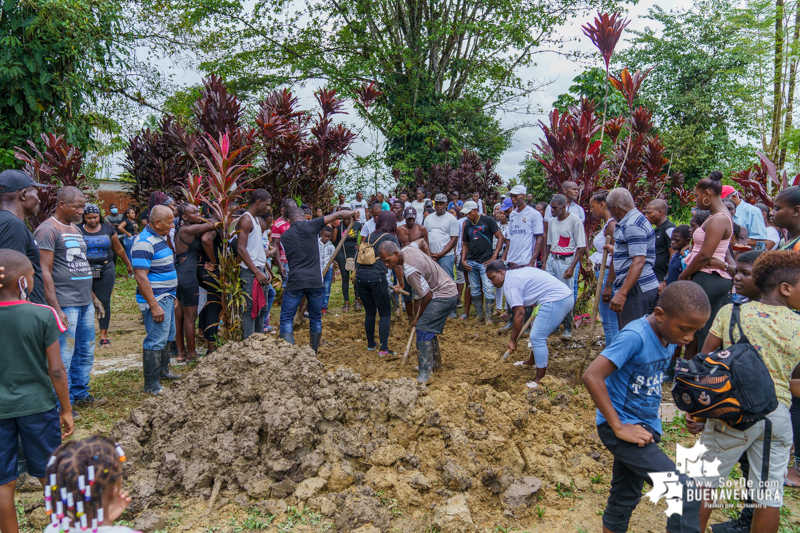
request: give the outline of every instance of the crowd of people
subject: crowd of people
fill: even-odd
[[[800,456],[800,316],[800,206],[800,187],[788,187],[776,196],[773,209],[748,203],[734,187],[722,184],[722,174],[714,171],[695,186],[696,205],[689,224],[675,225],[664,200],[655,199],[640,212],[630,192],[624,188],[596,191],[589,201],[592,217],[602,223],[588,235],[578,185],[568,181],[548,201],[536,203],[523,185],[515,185],[490,209],[481,195],[419,189],[392,197],[339,194],[337,205],[320,209],[285,198],[274,214],[271,194],[260,188],[249,193],[246,208],[236,211],[235,238],[230,245],[237,258],[244,305],[240,312],[243,338],[269,331],[293,345],[295,325],[307,320],[312,350],[319,351],[332,288],[338,272],[345,314],[363,309],[366,349],[387,360],[399,357],[388,343],[393,320],[414,329],[419,383],[427,383],[444,365],[439,339],[449,321],[478,320],[508,333],[507,352],[515,353],[523,330],[529,330],[530,351],[514,364],[532,369],[528,387],[538,388],[549,367],[548,337],[560,330],[562,339],[572,340],[581,268],[604,271],[599,312],[606,346],[582,377],[597,406],[598,436],[614,457],[610,496],[603,518],[604,531],[624,532],[650,473],[675,471],[688,491],[692,483],[657,446],[663,431],[659,417],[663,381],[671,380],[680,362],[746,341],[756,347],[774,383],[777,407],[746,426],[686,415],[687,425],[722,463],[718,471],[724,479],[738,460],[754,480],[779,482],[780,490],[768,497],[754,498],[756,509],[714,531],[777,531],[784,484],[800,487],[800,462],[790,463],[792,443]],[[195,336],[201,331],[207,353],[217,348],[222,302],[215,280],[224,243],[212,212],[154,191],[144,212],[108,206],[107,213],[74,187],[59,188],[54,214],[31,231],[24,221],[39,211],[39,184],[21,170],[0,172],[0,310],[5,326],[0,336],[17,358],[0,357],[0,436],[4,450],[21,441],[31,474],[42,481],[71,447],[60,439],[71,434],[78,409],[106,402],[92,395],[90,378],[96,346],[106,347],[117,261],[136,279],[136,297],[145,330],[142,351],[144,390],[158,396],[164,380],[180,378],[170,369],[172,348],[179,364],[199,359]],[[712,505],[709,498],[684,504],[684,513],[668,518],[667,531],[705,531]],[[11,460],[17,453],[3,453],[5,477],[0,478],[0,530],[15,533]],[[277,287],[281,290],[279,325],[269,323]],[[117,490],[111,501],[95,502],[105,507],[124,504],[125,495]],[[110,465],[125,454],[107,452]],[[713,488],[718,479],[695,479]]]

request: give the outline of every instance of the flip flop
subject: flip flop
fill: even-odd
[[[526,366],[531,367],[534,365],[525,365],[524,362],[526,360],[519,360],[514,363],[514,366]]]
[[[789,471],[788,468],[786,472],[784,475],[784,485],[782,486],[789,488],[800,488],[800,484],[796,484],[789,480],[787,476]],[[797,469],[797,467],[795,467],[796,471],[799,472]]]
[[[468,318],[466,314],[463,314],[458,317],[458,318],[462,320],[466,320]]]
[[[99,341],[99,345],[102,349],[102,347],[110,346],[111,344],[111,342],[107,339],[102,339]]]
[[[540,385],[534,381],[533,381],[526,383],[526,385],[529,388],[534,389],[538,387]]]

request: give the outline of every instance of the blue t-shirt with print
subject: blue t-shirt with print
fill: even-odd
[[[613,363],[617,368],[605,381],[611,401],[622,423],[635,424],[645,423],[661,435],[662,431],[659,409],[662,397],[662,385],[676,345],[663,346],[650,325],[646,316],[630,323],[616,335],[611,345],[606,347],[601,354]],[[597,425],[607,422],[598,409],[596,419]]]

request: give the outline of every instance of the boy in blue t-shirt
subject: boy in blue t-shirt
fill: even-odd
[[[27,302],[27,293],[33,289],[35,271],[30,261],[24,254],[8,249],[0,249],[0,264],[3,276],[0,280],[0,346],[4,346],[0,353],[0,532],[18,531],[14,498],[14,493],[18,472],[18,440],[20,440],[30,476],[37,477],[44,487],[47,463],[53,451],[61,444],[62,432],[65,438],[73,433],[74,426],[69,398],[69,387],[66,369],[62,361],[58,337],[67,328],[60,322],[54,308]],[[60,412],[56,407],[56,399],[53,394],[54,388],[60,404]]]
[[[688,281],[677,281],[664,288],[653,313],[628,324],[593,362],[583,376],[583,381],[597,408],[596,420],[600,439],[614,457],[610,495],[603,517],[604,532],[621,533],[627,531],[631,515],[642,496],[643,483],[647,480],[652,484],[650,473],[675,472],[683,485],[684,497],[689,486],[689,477],[677,473],[674,462],[657,447],[663,433],[658,411],[662,396],[662,385],[676,345],[690,343],[696,331],[703,327],[710,315],[710,303],[704,291],[698,284]],[[673,514],[667,520],[667,532],[699,532],[699,503],[683,497],[683,515]]]

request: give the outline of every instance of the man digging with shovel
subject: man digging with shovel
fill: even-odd
[[[448,316],[455,311],[457,304],[457,291],[454,279],[429,256],[416,247],[408,246],[401,250],[392,242],[386,242],[380,245],[380,258],[390,270],[399,265],[403,268],[404,278],[408,281],[419,298],[419,309],[411,325],[416,331],[416,345],[418,353],[419,374],[417,380],[423,383],[429,382],[432,371],[441,367],[441,355],[437,335],[441,334]],[[393,290],[399,294],[400,287],[395,286]]]

